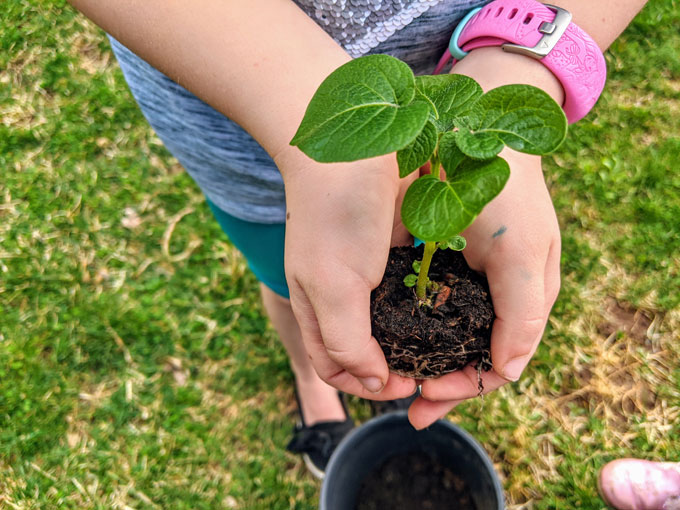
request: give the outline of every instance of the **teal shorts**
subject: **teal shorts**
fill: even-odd
[[[289,291],[285,276],[284,265],[284,253],[285,223],[268,224],[245,221],[235,217],[227,213],[208,200],[206,201],[222,229],[235,247],[244,255],[249,267],[260,282],[279,295],[289,299]]]

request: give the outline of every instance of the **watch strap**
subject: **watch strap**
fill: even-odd
[[[565,10],[533,0],[494,0],[472,15],[459,33],[458,41],[451,40],[464,54],[476,48],[491,46],[501,46],[505,51],[519,53],[538,59],[552,72],[561,83],[565,93],[563,108],[570,123],[578,121],[590,111],[600,96],[606,80],[606,64],[603,54],[593,39],[584,31],[571,21],[571,15]]]

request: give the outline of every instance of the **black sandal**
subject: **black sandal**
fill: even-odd
[[[413,395],[404,398],[384,401],[369,401],[372,414],[375,417],[393,412],[397,412],[407,410],[420,394],[418,389]]]
[[[293,432],[293,437],[286,448],[290,452],[302,454],[303,459],[311,474],[319,479],[323,479],[326,467],[333,452],[341,441],[354,427],[354,422],[350,417],[345,403],[344,394],[337,392],[347,418],[343,421],[331,421],[319,422],[311,426],[305,424],[299,397],[296,390],[295,395],[298,407],[299,419]]]

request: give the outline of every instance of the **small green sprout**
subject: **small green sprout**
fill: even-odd
[[[411,273],[407,275],[406,275],[403,280],[405,286],[408,287],[412,287],[416,285],[418,279],[418,275]]]
[[[353,60],[338,68],[325,79],[311,100],[300,126],[291,143],[318,162],[354,161],[396,152],[400,178],[405,177],[430,162],[430,173],[417,178],[407,189],[401,209],[402,222],[413,236],[424,241],[424,255],[417,273],[403,278],[406,286],[416,286],[416,294],[421,302],[425,302],[429,283],[428,274],[433,255],[438,248],[465,249],[465,240],[458,235],[472,223],[486,205],[501,192],[510,175],[509,165],[498,155],[505,146],[521,152],[542,155],[554,151],[566,137],[567,120],[560,106],[542,90],[526,85],[507,85],[486,92],[471,78],[460,75],[414,76],[407,64],[388,55],[370,55]]]
[[[443,249],[450,249],[456,251],[462,251],[466,248],[467,244],[466,240],[463,236],[457,235],[447,241],[442,242],[438,243],[438,248]]]

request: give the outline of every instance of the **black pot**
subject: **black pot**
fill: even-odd
[[[417,431],[408,422],[407,411],[389,413],[371,420],[353,430],[340,444],[331,457],[321,489],[319,510],[354,510],[363,479],[391,456],[413,452],[422,452],[435,455],[439,461],[447,464],[467,485],[478,510],[504,510],[503,489],[489,457],[477,441],[465,431],[445,420],[439,420],[425,430]]]

